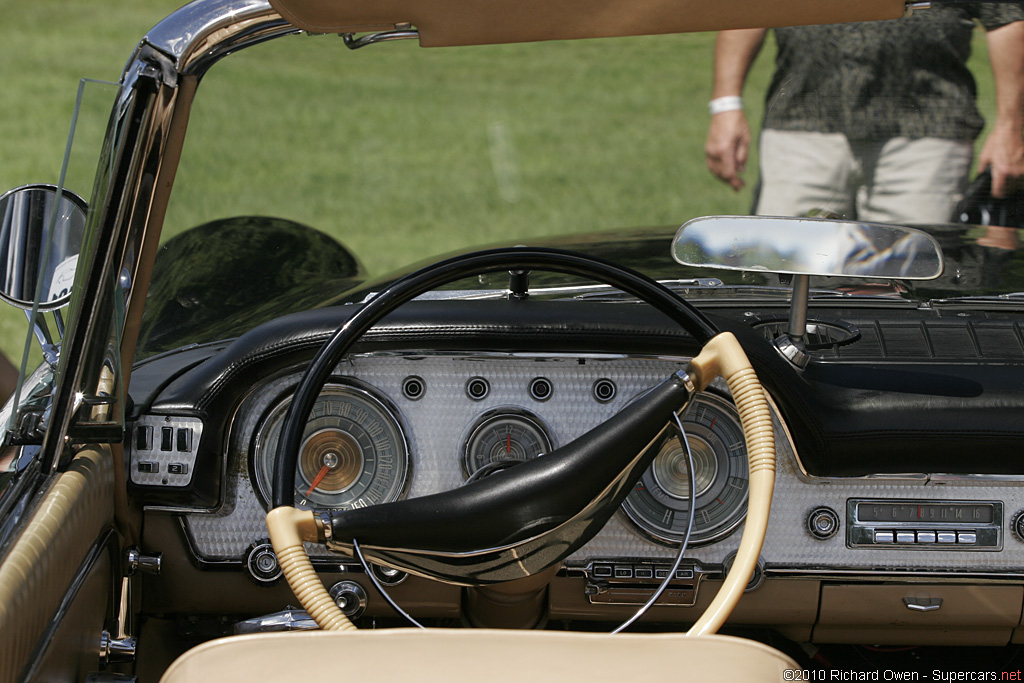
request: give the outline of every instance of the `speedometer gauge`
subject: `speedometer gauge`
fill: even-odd
[[[726,535],[736,528],[745,517],[748,486],[747,452],[743,433],[735,407],[719,397],[705,393],[697,396],[682,419],[694,460],[695,499],[696,505],[691,544],[709,543]],[[623,503],[623,510],[636,527],[646,535],[661,543],[678,544],[685,535],[689,512],[689,487],[687,458],[678,437],[672,436],[663,440],[655,459]]]
[[[409,466],[407,441],[392,408],[368,391],[352,386],[328,385],[316,400],[304,428],[295,476],[295,503],[297,507],[347,509],[394,501],[404,493]],[[266,503],[271,500],[274,464],[282,425],[291,400],[286,400],[275,407],[257,433],[253,468],[261,495]]]

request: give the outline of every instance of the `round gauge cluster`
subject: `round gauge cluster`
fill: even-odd
[[[463,473],[467,480],[474,480],[551,451],[552,442],[546,427],[540,419],[528,412],[514,408],[490,410],[480,417],[470,430],[463,444]]]
[[[395,501],[406,494],[411,464],[408,443],[396,409],[384,398],[358,384],[330,384],[321,392],[305,424],[296,468],[295,506],[310,509],[348,509]],[[695,463],[694,475],[696,508],[691,544],[711,543],[733,531],[745,517],[748,483],[745,441],[735,406],[717,395],[705,393],[696,396],[682,419]],[[629,521],[648,538],[663,544],[679,544],[687,529],[690,496],[687,459],[678,437],[671,434],[657,445],[658,454],[623,503],[622,509]],[[463,434],[460,455],[463,479],[471,482],[552,451],[555,442],[545,421],[531,412],[515,406],[502,406],[482,413]],[[286,398],[272,407],[255,436],[251,469],[261,501],[268,508],[272,499],[273,472],[282,425],[291,400]]]
[[[407,442],[394,410],[370,392],[353,386],[328,385],[316,400],[303,432],[295,479],[295,503],[297,507],[346,509],[393,501],[404,493],[409,469],[409,455]],[[281,428],[291,400],[285,400],[274,407],[256,436],[253,467],[259,490],[265,505],[272,499],[273,470]]]
[[[747,455],[744,436],[735,407],[717,396],[705,392],[696,397],[682,419],[694,460],[695,509],[694,524],[690,539],[691,545],[709,543],[726,535],[737,527],[745,516],[748,487]],[[676,545],[683,540],[688,522],[690,497],[687,458],[678,436],[670,436],[662,442],[654,461],[634,487],[623,504],[623,510],[636,527],[653,539],[661,543]]]

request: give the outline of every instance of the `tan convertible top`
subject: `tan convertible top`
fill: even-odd
[[[271,5],[287,20],[299,28],[316,33],[355,33],[392,30],[410,25],[418,29],[422,46],[464,45],[705,31],[732,28],[767,27],[899,18],[905,12],[905,0],[270,0]]]

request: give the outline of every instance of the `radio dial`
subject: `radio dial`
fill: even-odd
[[[1018,540],[1024,541],[1024,510],[1017,512],[1013,520],[1012,527],[1013,532]]]

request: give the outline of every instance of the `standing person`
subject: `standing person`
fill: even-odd
[[[979,155],[979,167],[992,169],[994,196],[1001,197],[1024,180],[1024,6],[1018,4],[966,3],[936,6],[900,20],[774,29],[778,49],[775,72],[768,92],[760,146],[761,181],[753,213],[764,215],[805,215],[819,211],[867,221],[902,223],[948,222],[965,188],[973,156],[973,144],[984,124],[975,104],[976,84],[966,65],[975,19],[985,27],[997,98],[996,122]],[[765,39],[766,29],[740,29],[717,34],[711,118],[705,149],[708,168],[718,177],[739,191],[750,144],[750,131],[740,100],[746,76]]]

